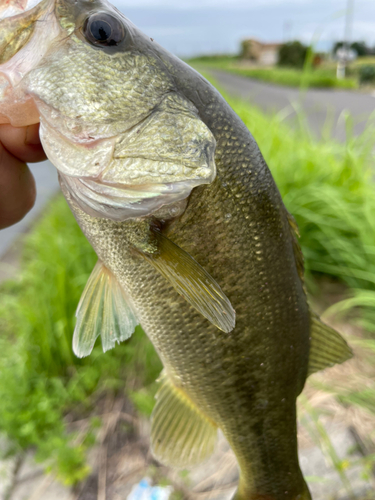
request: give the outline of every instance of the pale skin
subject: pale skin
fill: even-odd
[[[8,124],[2,124],[0,127],[0,229],[3,229],[21,220],[29,211],[33,207],[36,196],[36,189],[34,179],[26,163],[30,163],[39,162],[45,160],[46,156],[40,142],[39,135],[39,124],[31,125],[27,127],[16,128]]]

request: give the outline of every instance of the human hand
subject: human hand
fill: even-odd
[[[31,163],[43,161],[46,157],[40,142],[39,135],[39,124],[28,126],[29,127],[15,128],[8,124],[2,124],[0,127],[0,229],[7,227],[21,220],[33,206],[35,201],[36,193],[35,181],[25,162]]]

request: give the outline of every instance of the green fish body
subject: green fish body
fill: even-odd
[[[105,350],[130,336],[136,324],[140,323],[158,352],[165,368],[152,419],[151,444],[154,455],[162,462],[182,469],[204,461],[214,449],[218,428],[223,432],[238,460],[240,477],[236,500],[307,500],[311,498],[298,464],[296,426],[296,401],[310,373],[350,358],[351,351],[342,338],[310,312],[303,284],[303,261],[296,234],[296,225],[286,210],[270,172],[252,135],[222,97],[203,77],[141,33],[106,2],[58,0],[49,4],[56,28],[51,48],[18,84],[28,98],[32,96],[40,112],[41,134],[46,151],[60,172],[61,188],[82,230],[100,258],[80,302],[73,349],[80,356],[89,354],[99,333]],[[105,45],[91,39],[102,35],[109,23],[116,43]],[[7,114],[0,101],[0,116]]]

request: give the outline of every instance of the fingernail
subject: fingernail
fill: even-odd
[[[39,132],[39,128],[38,124],[34,125],[31,125],[27,127],[26,133],[25,144],[28,145],[39,145],[40,143]]]

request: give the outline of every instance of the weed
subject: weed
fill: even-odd
[[[87,430],[87,438],[79,445],[74,445],[75,433],[69,433],[64,423],[64,415],[74,407],[84,413],[91,410],[101,392],[123,390],[127,384],[134,389],[153,383],[161,370],[161,365],[153,348],[139,327],[131,340],[104,355],[100,346],[96,346],[91,356],[82,360],[75,357],[72,351],[72,337],[75,321],[75,310],[86,281],[96,261],[96,256],[82,234],[64,200],[60,198],[49,206],[49,212],[26,239],[24,260],[19,278],[3,285],[1,291],[0,328],[0,430],[8,437],[9,445],[5,453],[25,450],[31,446],[37,450],[36,458],[42,461],[67,484],[73,484],[82,479],[89,471],[86,465],[85,452],[90,443],[89,434],[98,424],[94,419]]]

